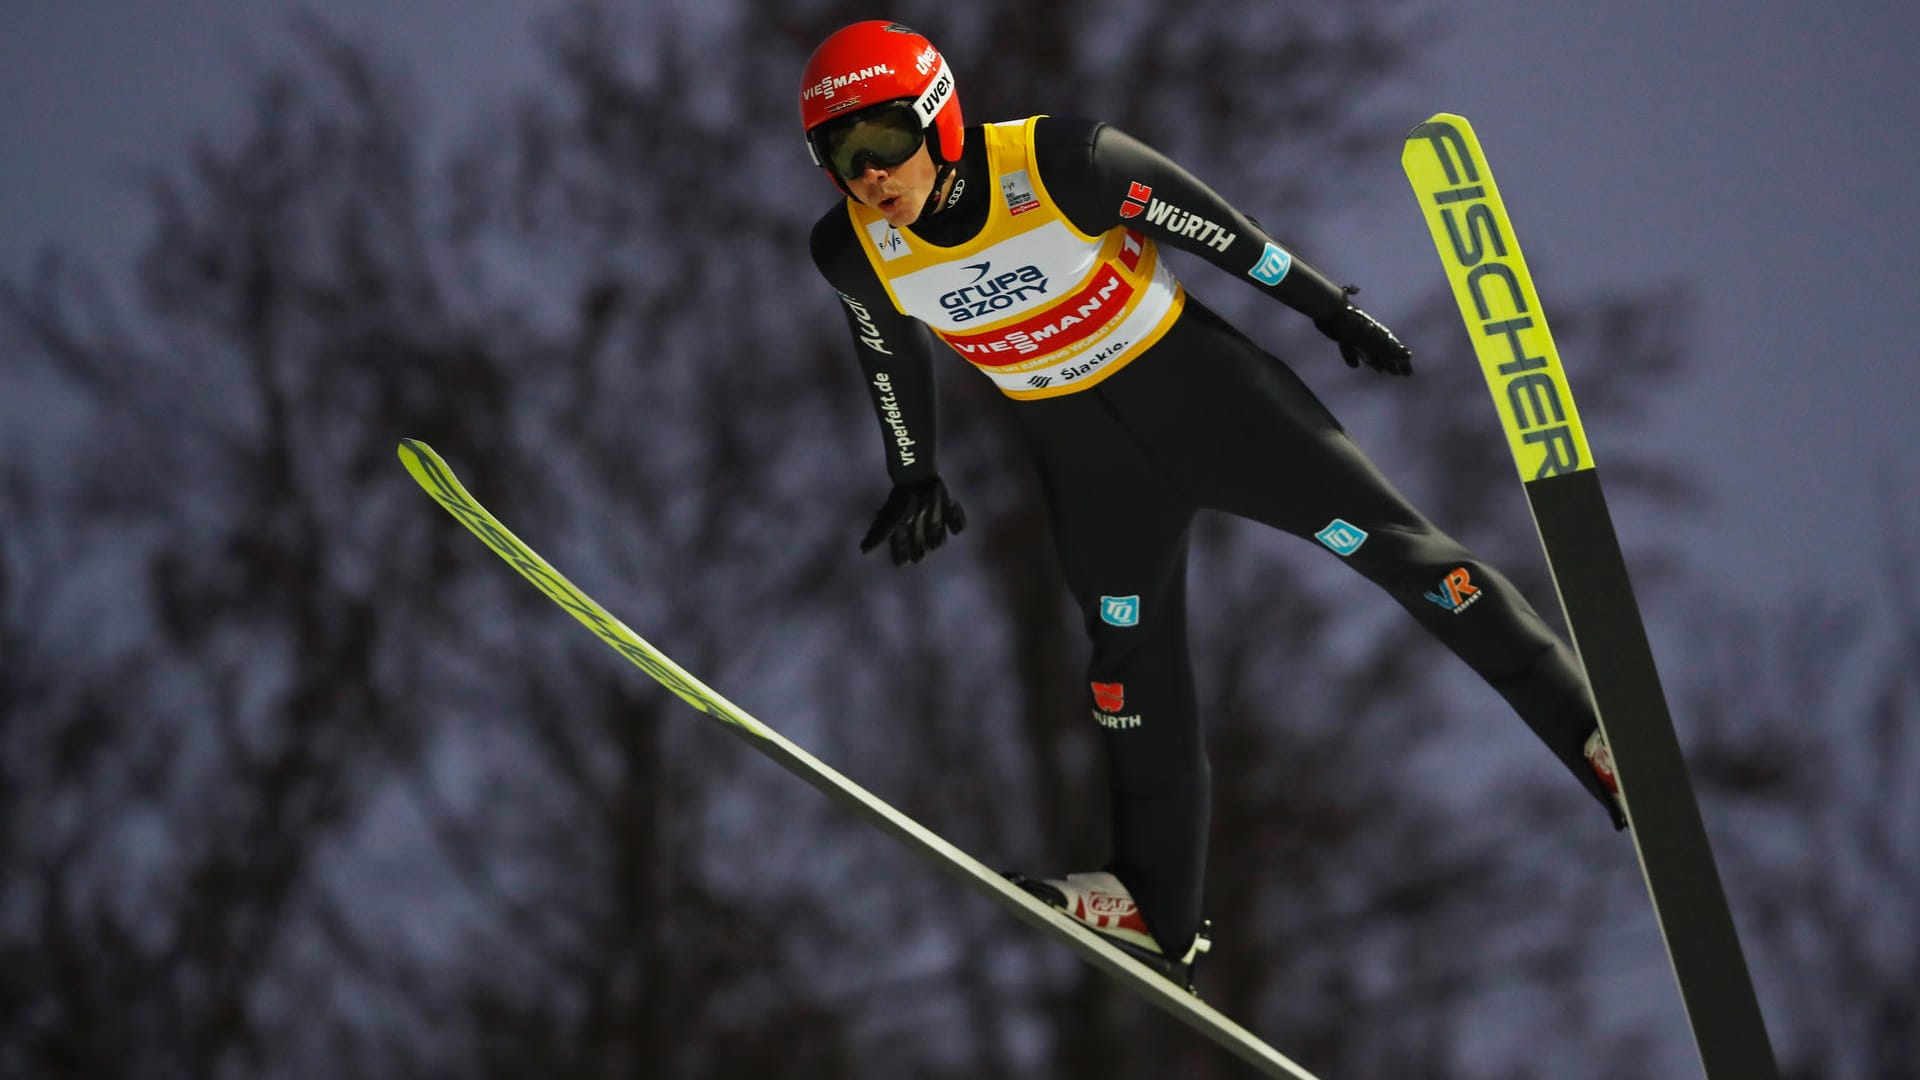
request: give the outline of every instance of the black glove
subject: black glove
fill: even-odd
[[[1362,361],[1375,370],[1391,375],[1404,376],[1412,374],[1411,351],[1396,338],[1390,330],[1370,315],[1348,302],[1343,309],[1315,321],[1316,328],[1339,345],[1342,357],[1350,367],[1357,368]],[[1344,293],[1351,295],[1359,291],[1357,287],[1349,285],[1343,288]]]
[[[893,563],[897,566],[919,561],[943,543],[948,531],[957,534],[964,530],[965,516],[961,507],[948,493],[944,482],[937,476],[924,481],[895,486],[860,545],[861,553],[869,552],[884,539],[888,540]]]

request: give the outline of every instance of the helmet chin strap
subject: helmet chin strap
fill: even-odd
[[[919,217],[925,217],[944,209],[943,190],[958,168],[958,162],[950,162],[940,165],[929,195],[919,212]]]

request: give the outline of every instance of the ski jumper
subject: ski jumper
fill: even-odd
[[[890,478],[908,484],[934,476],[936,403],[926,327],[1009,396],[1042,479],[1056,551],[1092,643],[1087,673],[1089,711],[1109,754],[1113,850],[1106,866],[1130,889],[1163,952],[1182,955],[1199,927],[1209,814],[1209,772],[1186,639],[1187,530],[1200,508],[1236,514],[1304,538],[1374,582],[1496,689],[1604,807],[1612,805],[1582,754],[1596,721],[1583,675],[1566,648],[1505,577],[1432,525],[1387,482],[1293,371],[1189,295],[1158,256],[1160,244],[1192,252],[1313,319],[1345,307],[1343,292],[1174,162],[1115,128],[1090,121],[1040,117],[968,129],[954,191],[941,208],[902,230],[852,198],[825,214],[811,233],[814,262],[840,295],[882,431]]]

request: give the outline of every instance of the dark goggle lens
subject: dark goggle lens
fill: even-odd
[[[819,137],[823,157],[842,179],[854,179],[863,174],[868,166],[889,169],[899,165],[915,154],[924,141],[925,135],[911,106],[893,104],[835,122],[821,129]]]

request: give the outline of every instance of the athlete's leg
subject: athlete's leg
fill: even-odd
[[[1047,408],[1045,432],[1030,431],[1049,504],[1052,532],[1065,575],[1092,644],[1087,676],[1089,722],[1099,726],[1108,757],[1113,851],[1107,867],[1128,887],[1162,951],[1176,958],[1185,953],[1199,927],[1210,805],[1209,770],[1197,711],[1187,642],[1185,608],[1186,537],[1193,507],[1087,393],[1068,408]]]
[[[1180,456],[1178,474],[1194,486],[1200,504],[1247,517],[1314,541],[1384,589],[1423,626],[1501,693],[1533,731],[1617,821],[1616,807],[1584,758],[1584,743],[1597,724],[1587,684],[1572,654],[1507,578],[1426,519],[1387,481],[1293,371],[1200,308],[1188,340],[1183,382],[1210,386],[1201,417],[1205,427],[1186,436],[1171,428],[1154,433],[1153,445]],[[1166,386],[1154,392],[1166,416],[1178,420],[1180,392]],[[1155,390],[1141,381],[1128,389]]]

